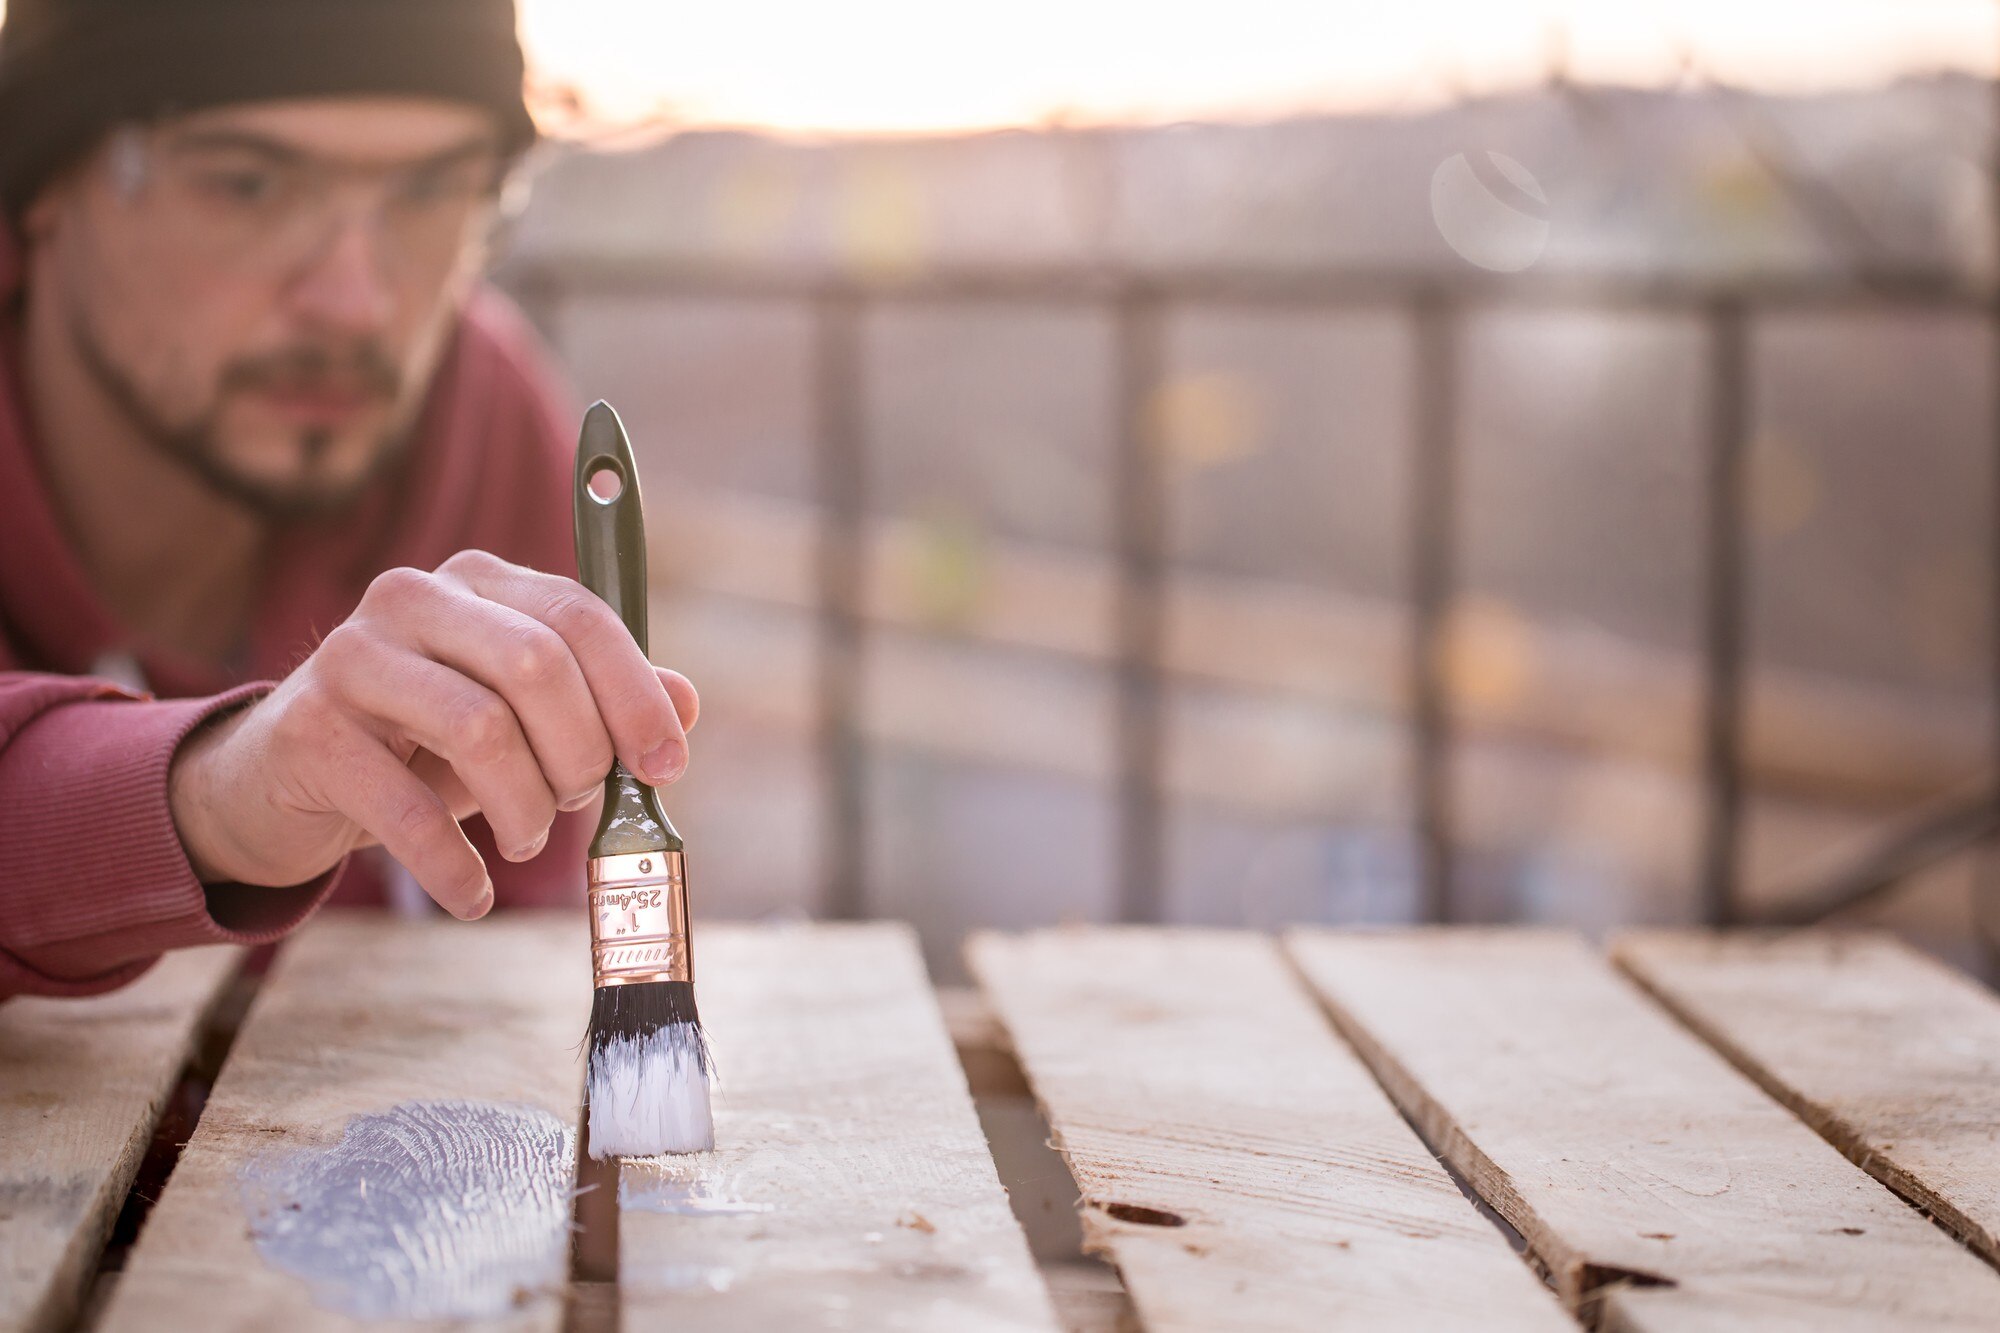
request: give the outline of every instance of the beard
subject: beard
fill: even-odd
[[[150,401],[131,375],[121,368],[82,318],[72,320],[72,334],[82,365],[142,437],[217,494],[272,524],[286,525],[337,514],[349,509],[381,474],[393,467],[406,450],[408,431],[403,412],[368,445],[366,465],[348,476],[331,476],[328,466],[337,435],[331,427],[298,426],[288,441],[296,463],[287,479],[275,480],[234,464],[221,436],[222,405],[233,392],[258,389],[305,390],[334,386],[390,404],[400,403],[404,375],[380,343],[372,340],[309,344],[227,363],[206,408],[184,423],[172,421]]]

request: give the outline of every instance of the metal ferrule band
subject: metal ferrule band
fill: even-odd
[[[588,891],[591,920],[594,987],[669,981],[693,981],[686,875],[682,852],[659,851],[592,858],[588,863]]]

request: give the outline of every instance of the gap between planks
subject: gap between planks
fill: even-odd
[[[106,995],[77,999],[17,998],[0,1005],[0,1141],[8,1146],[0,1167],[0,1330],[52,1330],[75,1318],[168,1098],[193,1057],[198,1037],[241,964],[243,950],[219,946],[169,954],[133,984]]]
[[[567,1313],[572,1325],[700,1306],[705,1327],[764,1327],[776,1311],[792,1326],[1053,1330],[1059,1325],[998,1180],[911,934],[900,926],[704,930],[703,1010],[724,1061],[717,1103],[723,1151],[702,1157],[687,1213],[658,1212],[659,1186],[621,1219],[620,1289],[571,1284],[567,1202],[548,1233],[547,1278],[500,1291],[500,1301],[471,1311],[410,1307],[401,1313],[420,1322],[449,1314],[455,1326],[555,1330]],[[256,1003],[192,1140],[103,1317],[107,1333],[148,1326],[348,1328],[384,1313],[357,1310],[329,1276],[290,1269],[263,1246],[272,1229],[250,1196],[254,1163],[321,1163],[345,1148],[357,1123],[406,1104],[537,1108],[565,1133],[575,1126],[581,1082],[576,1048],[589,993],[582,926],[567,915],[515,914],[470,926],[327,912],[287,945]],[[742,1192],[756,1207],[713,1207],[704,1185]],[[719,1283],[702,1254],[720,1254],[736,1276]],[[445,1253],[456,1238],[416,1236],[419,1251]],[[566,1153],[560,1165],[565,1198],[574,1169]]]
[[[557,1146],[573,1131],[580,1080],[576,1046],[588,1009],[588,956],[583,923],[572,913],[514,913],[472,924],[324,911],[286,945],[256,999],[202,1117],[104,1313],[103,1333],[156,1327],[334,1329],[381,1317],[457,1314],[460,1328],[557,1329],[567,1277],[569,1156]],[[359,1203],[370,1187],[406,1202],[442,1198],[445,1207],[411,1223],[395,1246],[369,1224]],[[357,1133],[370,1122],[388,1127],[383,1159],[356,1159]],[[436,1175],[420,1179],[398,1191],[398,1166]],[[498,1212],[477,1201],[497,1195],[526,1201]],[[544,1184],[550,1192],[546,1227],[535,1203]],[[287,1219],[327,1219],[322,1235]],[[302,1181],[319,1192],[285,1203]],[[486,1131],[503,1122],[528,1131]],[[492,1259],[475,1271],[469,1255]]]
[[[1993,1264],[2000,1265],[2000,1002],[1982,986],[1886,933],[1831,931],[1709,933],[1656,931],[1627,934],[1612,941],[1611,958],[1658,1002],[1854,1162],[1929,1215]]]
[[[1087,1245],[1116,1264],[1140,1318],[1148,1329],[1574,1329],[1547,1289],[1468,1202],[1353,1054],[1332,1033],[1269,939],[1241,933],[1151,928],[1089,928],[972,937],[967,950],[971,968],[1005,1028],[1084,1196]]]
[[[626,1162],[619,1220],[619,1280],[627,1322],[671,1322],[710,1329],[834,1327],[957,1330],[1055,1330],[1057,1318],[998,1177],[912,932],[898,924],[702,928],[699,949],[701,1012],[718,1061],[715,1153]]]
[[[1402,1106],[1470,1183],[1521,1231],[1573,1310],[1604,1327],[1673,1331],[1735,1326],[1788,1329],[1991,1328],[2000,1302],[2000,1278],[1851,1164],[1650,1002],[1575,936],[1547,931],[1440,929],[1391,932],[1297,931],[1288,936],[1290,950],[1339,1027]]]

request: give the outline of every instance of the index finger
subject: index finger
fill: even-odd
[[[478,595],[511,607],[547,625],[562,637],[580,667],[620,761],[642,780],[658,787],[676,780],[686,768],[688,753],[686,733],[665,683],[615,613],[601,599],[573,580],[517,566],[483,553],[469,552],[453,558],[440,572],[448,572]]]

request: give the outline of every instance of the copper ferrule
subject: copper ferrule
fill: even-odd
[[[593,987],[672,981],[693,981],[684,855],[677,851],[652,851],[592,858],[588,863],[588,893],[591,916]]]

